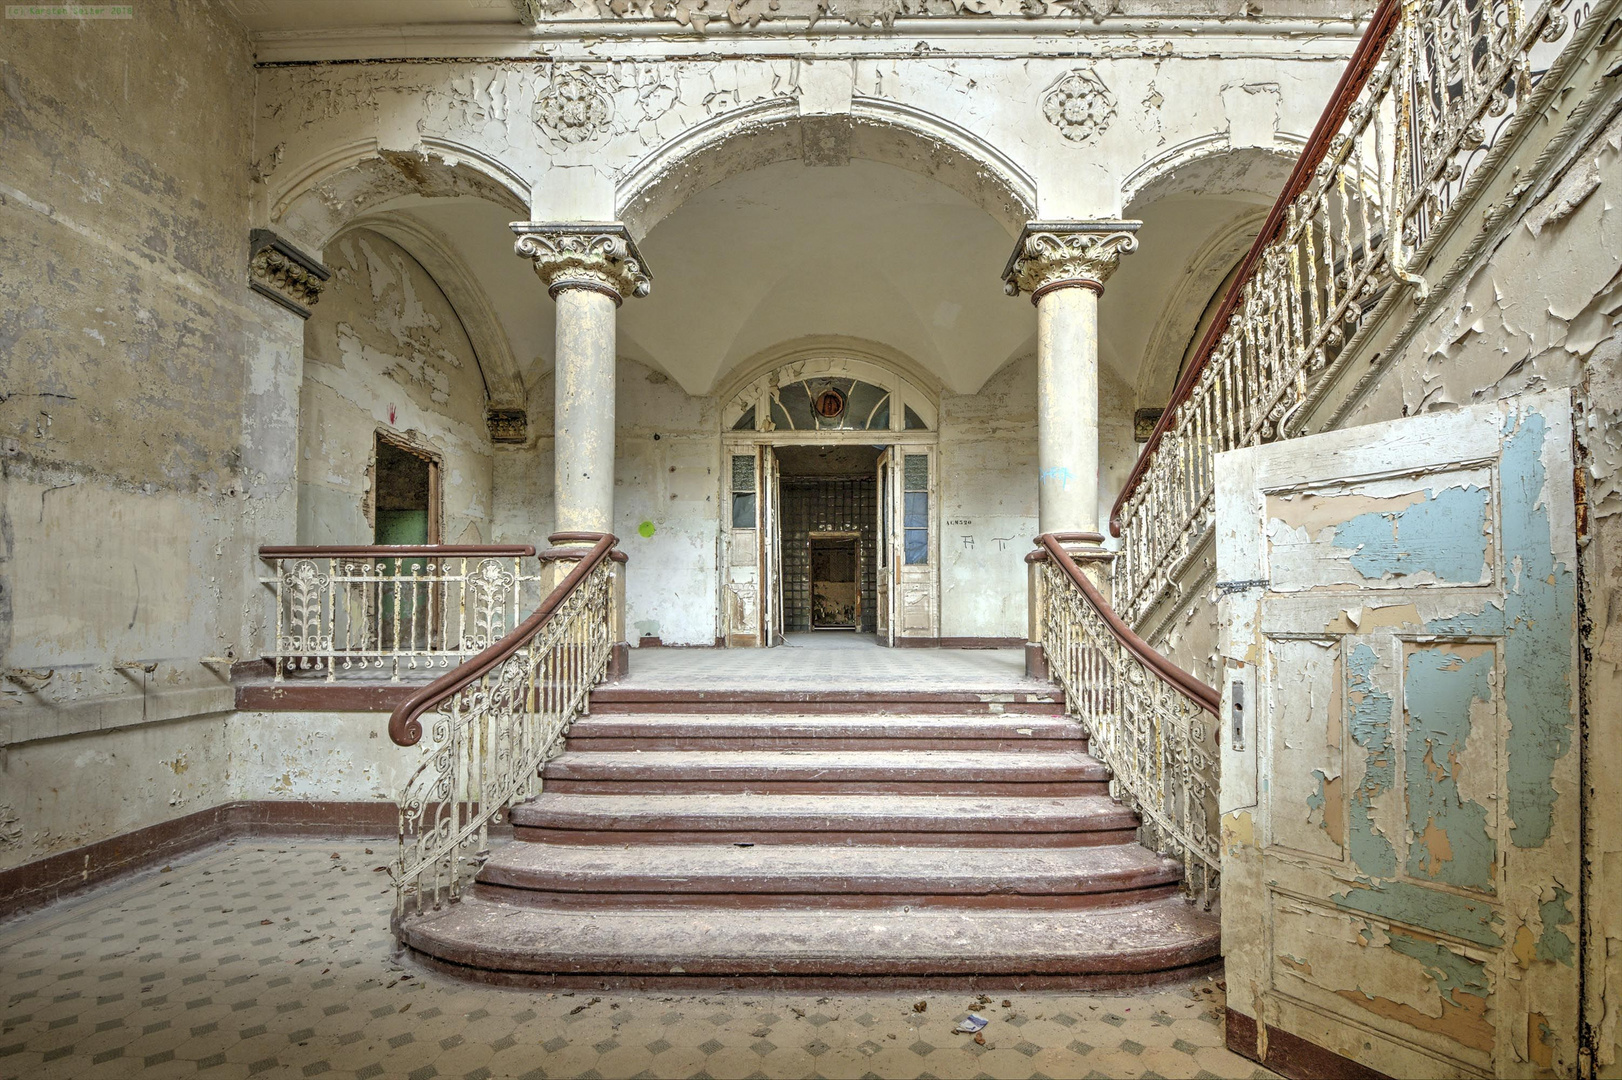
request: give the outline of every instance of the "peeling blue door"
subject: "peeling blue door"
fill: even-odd
[[[1217,472],[1217,551],[1227,723],[1223,750],[1224,930],[1230,1008],[1260,1021],[1259,1039],[1282,1030],[1393,1076],[1576,1076],[1578,1015],[1579,771],[1576,713],[1576,564],[1569,394],[1559,391],[1221,454]]]

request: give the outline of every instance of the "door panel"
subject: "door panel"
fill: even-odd
[[[1220,454],[1217,473],[1217,550],[1224,677],[1224,936],[1231,1008],[1280,1029],[1390,1075],[1576,1076],[1579,772],[1575,702],[1575,538],[1569,395],[1561,391]]]
[[[759,448],[759,466],[761,481],[760,513],[761,517],[762,602],[760,645],[769,646],[781,643],[783,629],[780,506],[780,487],[775,454],[772,447],[768,445]]]
[[[934,456],[929,448],[908,446],[897,449],[901,464],[899,471],[898,571],[897,575],[899,622],[898,635],[910,638],[936,638],[936,598],[937,530],[933,524],[936,506]]]
[[[897,565],[896,490],[896,470],[893,466],[895,455],[893,449],[887,449],[880,454],[877,463],[877,537],[878,565],[876,569],[876,615],[877,637],[881,644],[893,646],[897,622],[895,606],[897,591],[895,583]]]
[[[753,449],[740,449],[731,451],[729,480],[730,526],[728,533],[728,549],[725,610],[726,642],[729,647],[760,645],[761,596],[760,489],[758,474],[758,456]]]

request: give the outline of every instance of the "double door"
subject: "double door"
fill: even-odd
[[[938,537],[934,519],[934,447],[908,445],[883,448],[874,467],[877,490],[876,630],[880,644],[935,643],[938,631]],[[784,630],[784,599],[781,479],[775,452],[770,445],[732,447],[728,454],[730,487],[726,507],[722,622],[729,647],[763,647],[781,643]]]

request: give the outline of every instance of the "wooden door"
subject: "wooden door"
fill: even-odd
[[[730,454],[728,503],[723,510],[728,522],[727,564],[724,590],[726,642],[729,647],[749,647],[761,644],[762,590],[761,497],[757,451],[752,448],[733,448]]]
[[[1218,456],[1216,493],[1219,614],[1225,668],[1221,797],[1224,835],[1223,926],[1229,1009],[1259,1022],[1256,1049],[1264,1058],[1284,1032],[1394,1077],[1577,1075],[1579,880],[1579,732],[1576,722],[1575,530],[1569,394],[1561,391],[1293,440]]]
[[[936,570],[938,562],[938,531],[933,523],[936,509],[933,451],[928,447],[907,446],[899,448],[898,493],[896,599],[894,606],[897,637],[934,641],[938,637],[937,624]]]
[[[776,457],[772,447],[763,445],[760,449],[759,471],[761,479],[760,516],[761,526],[762,590],[760,645],[767,646],[781,644],[783,631],[780,488]]]
[[[895,452],[888,448],[880,454],[877,463],[877,540],[878,564],[876,568],[876,626],[879,643],[886,645],[894,645],[896,623],[894,602],[897,594],[895,580],[898,561],[897,546],[897,471],[894,467]]]

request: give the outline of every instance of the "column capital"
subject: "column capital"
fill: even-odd
[[[603,292],[620,304],[626,296],[646,296],[651,290],[652,276],[627,228],[620,223],[576,223],[514,222],[509,226],[517,237],[514,250],[519,256],[531,260],[537,273],[554,299],[563,289],[580,288]]]
[[[331,272],[321,262],[280,237],[270,230],[255,228],[250,234],[249,283],[252,290],[270,299],[303,319],[308,319],[324,285],[331,278]]]
[[[1044,293],[1063,287],[1086,287],[1102,295],[1104,283],[1117,267],[1122,256],[1137,249],[1136,233],[1142,223],[1133,219],[1059,222],[1030,222],[1025,226],[1003,271],[1005,291],[1013,297],[1025,292],[1031,295],[1033,304]]]

